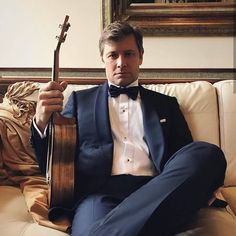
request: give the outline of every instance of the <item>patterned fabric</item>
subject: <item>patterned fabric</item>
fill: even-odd
[[[59,222],[55,223],[48,221],[48,205],[47,201],[48,187],[46,183],[45,178],[40,172],[36,158],[30,142],[30,137],[31,135],[30,130],[31,122],[35,112],[36,103],[39,87],[38,83],[26,82],[19,82],[10,86],[0,106],[0,185],[8,185],[20,187],[25,199],[26,204],[35,222],[42,225],[63,231],[67,231],[70,224],[67,219],[63,219]]]

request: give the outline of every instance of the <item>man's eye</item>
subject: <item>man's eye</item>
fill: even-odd
[[[126,52],[125,55],[126,57],[130,57],[131,56],[135,54],[132,52]]]
[[[116,54],[111,54],[107,57],[114,59],[118,57],[117,56]]]

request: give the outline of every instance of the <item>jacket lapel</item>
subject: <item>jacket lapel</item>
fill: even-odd
[[[162,128],[160,122],[160,118],[158,114],[157,107],[157,105],[154,105],[153,101],[153,97],[150,92],[149,92],[141,86],[140,87],[140,94],[142,102],[143,116],[144,129],[145,137],[144,136],[145,140],[146,141],[150,151],[151,157],[155,165],[158,172],[160,173],[160,168],[161,162],[164,152],[165,146]]]
[[[98,88],[95,105],[94,110],[94,115],[95,113],[94,119],[96,130],[96,132],[98,136],[98,140],[99,140],[101,144],[111,143],[113,142],[112,139],[110,123],[109,117],[108,104],[108,86],[107,82],[106,82]]]

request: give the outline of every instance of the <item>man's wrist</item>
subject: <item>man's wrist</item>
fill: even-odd
[[[36,122],[36,117],[34,117],[33,121],[33,125],[34,127],[37,131],[39,135],[42,139],[46,137],[46,133],[48,125],[47,124],[45,128],[40,128],[38,124]]]

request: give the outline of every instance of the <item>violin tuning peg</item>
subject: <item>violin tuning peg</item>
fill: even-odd
[[[58,40],[59,40],[59,36],[54,37]]]
[[[67,32],[70,26],[71,26],[70,23],[67,23],[65,30]]]
[[[67,35],[68,34],[65,34],[62,40],[62,42],[65,42]]]

